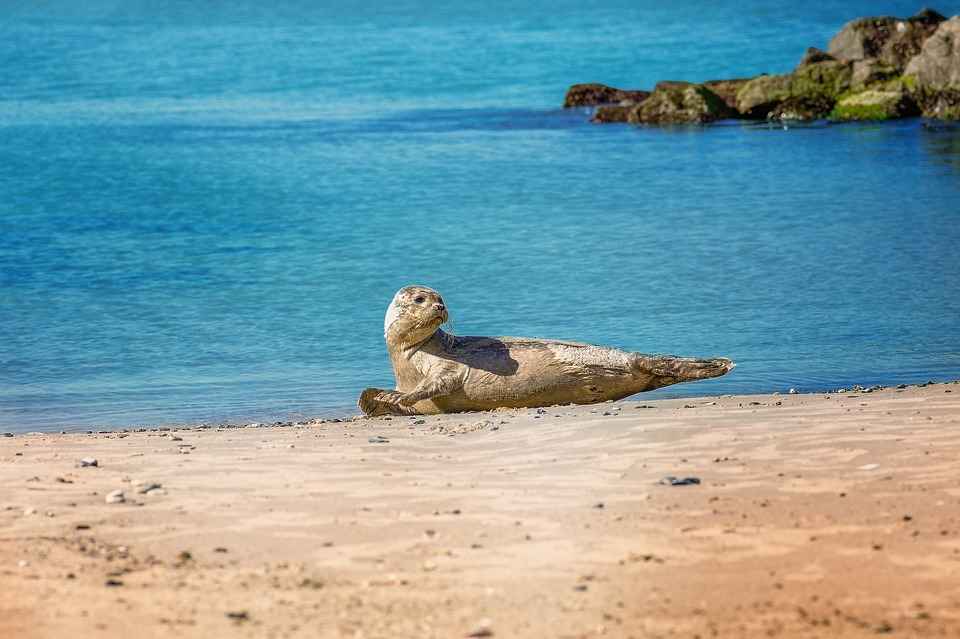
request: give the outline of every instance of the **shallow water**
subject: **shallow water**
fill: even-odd
[[[757,392],[960,377],[960,129],[917,121],[785,128],[742,124],[654,129],[591,125],[585,112],[558,109],[569,83],[595,80],[628,87],[649,87],[658,79],[702,80],[790,70],[808,45],[823,46],[844,21],[861,15],[914,12],[909,3],[846,3],[832,8],[674,5],[669,11],[644,3],[504,5],[501,11],[460,4],[394,3],[388,12],[356,5],[348,12],[293,2],[271,11],[243,1],[218,12],[134,2],[8,8],[0,23],[0,61],[7,77],[0,101],[0,430],[12,431],[348,414],[361,388],[393,383],[382,339],[382,315],[395,289],[415,281],[440,289],[451,308],[456,333],[545,336],[614,345],[635,351],[731,356],[739,366],[726,378],[664,389],[649,396]],[[960,14],[956,3],[936,8]]]

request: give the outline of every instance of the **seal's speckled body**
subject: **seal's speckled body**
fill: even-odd
[[[385,320],[385,336],[397,383],[396,391],[369,388],[362,392],[358,405],[365,414],[373,416],[387,414],[410,415],[486,410],[502,407],[535,407],[570,403],[587,404],[620,399],[641,392],[677,383],[721,376],[735,366],[729,359],[696,359],[626,352],[611,348],[554,340],[505,337],[460,337],[443,332],[439,327],[449,318],[440,293],[423,286],[409,286],[398,291],[388,309]]]

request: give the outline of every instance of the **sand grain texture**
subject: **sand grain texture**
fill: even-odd
[[[412,418],[377,419],[268,428],[194,429],[90,435],[30,434],[0,440],[0,638],[153,637],[758,637],[960,636],[960,384],[937,384],[867,393],[704,398]],[[668,486],[657,483],[666,475],[701,478],[700,485]],[[105,503],[108,492],[123,490],[123,503]],[[76,467],[81,457],[97,457],[98,467]]]

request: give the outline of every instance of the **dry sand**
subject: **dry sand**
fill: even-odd
[[[938,384],[865,393],[703,398],[416,418],[397,418],[273,427],[100,434],[33,434],[0,439],[0,638],[171,637],[753,637],[960,636],[960,384]],[[666,475],[700,478],[700,485],[672,486],[657,483]],[[106,495],[119,488],[126,501],[106,504]],[[82,457],[96,457],[98,467],[76,467]],[[153,482],[163,487],[140,493]]]

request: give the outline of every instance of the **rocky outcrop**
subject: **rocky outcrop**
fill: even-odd
[[[906,20],[888,16],[863,18],[847,23],[842,29],[830,42],[828,52],[836,58],[850,61],[868,59],[875,59],[902,72],[911,58],[919,53],[926,39],[931,36],[946,18],[933,10],[925,10]]]
[[[573,84],[567,91],[564,102],[564,108],[583,106],[592,106],[628,103],[633,104],[639,103],[648,97],[651,92],[639,90],[624,90],[597,83]]]
[[[698,84],[683,82],[660,82],[651,93],[644,91],[626,91],[600,84],[574,84],[567,93],[564,106],[597,106],[592,121],[648,124],[707,123],[726,118],[792,120],[881,120],[922,115],[944,119],[960,119],[960,16],[948,20],[934,10],[924,10],[908,19],[887,16],[863,18],[847,23],[830,42],[828,52],[812,47],[805,52],[797,67],[791,73],[726,80],[714,80]]]
[[[914,94],[924,114],[928,117],[947,119],[960,119],[960,15],[941,24],[937,30],[924,44],[921,52],[909,62],[905,71],[905,80],[912,85]]]
[[[737,114],[719,96],[701,84],[668,81],[658,83],[650,97],[628,110],[627,122],[638,124],[669,124],[706,123],[732,117]]]

